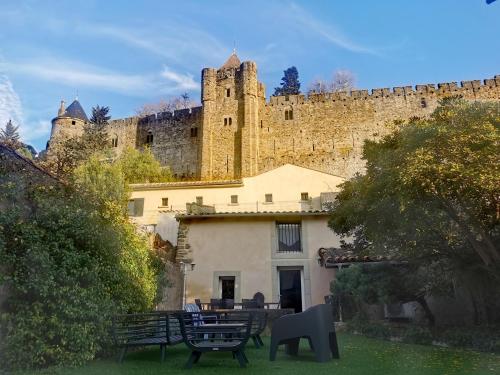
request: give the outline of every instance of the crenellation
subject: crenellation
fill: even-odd
[[[118,155],[127,147],[142,148],[148,146],[163,166],[168,166],[178,178],[209,180],[216,179],[231,179],[252,176],[288,163],[315,169],[344,177],[349,177],[364,170],[362,155],[364,141],[380,139],[394,130],[394,121],[429,116],[437,106],[440,99],[452,95],[459,95],[468,100],[491,100],[500,101],[500,74],[488,79],[442,83],[354,90],[349,92],[313,93],[307,95],[272,96],[266,101],[264,84],[258,81],[257,65],[250,61],[240,62],[234,53],[220,69],[208,68],[202,70],[201,106],[145,116],[113,120],[109,125],[109,134],[117,143],[115,150]],[[53,121],[52,141],[81,131],[80,121],[71,126],[72,119],[59,115]]]

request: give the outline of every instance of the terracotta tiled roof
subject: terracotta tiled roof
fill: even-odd
[[[318,250],[318,254],[320,262],[325,268],[336,267],[341,264],[362,263],[368,263],[388,261],[389,258],[382,256],[364,256],[356,255],[351,251],[346,251],[342,249],[334,248],[321,248]]]

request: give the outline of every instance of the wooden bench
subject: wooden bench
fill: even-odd
[[[230,351],[238,361],[241,367],[245,367],[248,360],[244,352],[245,346],[251,334],[253,313],[242,311],[229,311],[218,314],[215,322],[213,319],[213,312],[188,312],[178,313],[183,340],[191,350],[191,354],[186,365],[187,368],[191,368],[193,364],[198,362],[202,353],[218,351]],[[205,320],[206,313],[210,314],[210,318]],[[205,322],[210,320],[210,324]]]
[[[161,353],[161,362],[165,360],[166,348],[169,345],[175,345],[183,342],[179,321],[175,314],[164,312],[153,312],[155,313],[131,314],[127,314],[114,316],[112,324],[113,332],[113,338],[116,346],[122,349],[118,361],[122,363],[129,347],[148,346],[152,346],[159,345]]]

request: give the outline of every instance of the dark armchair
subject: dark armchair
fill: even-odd
[[[295,356],[298,354],[299,342],[301,338],[308,338],[311,349],[314,351],[317,362],[324,362],[328,361],[332,358],[339,358],[339,353],[332,311],[332,306],[329,304],[322,304],[311,307],[304,312],[282,316],[273,323],[271,334],[270,361],[275,361],[278,346],[282,344],[286,344],[286,353]]]

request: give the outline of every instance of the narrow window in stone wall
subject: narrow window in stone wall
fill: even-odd
[[[226,91],[226,97],[230,97],[230,88],[227,88]]]
[[[231,195],[231,204],[238,204],[238,195]]]
[[[225,117],[224,120],[224,125],[226,126],[228,123],[228,118]]]
[[[148,131],[146,138],[146,144],[152,144],[153,142],[153,136],[152,131]]]
[[[301,199],[302,201],[306,201],[309,200],[309,196],[307,192],[302,192],[301,195]]]
[[[197,196],[196,199],[196,204],[199,205],[203,205],[203,197],[201,196]]]
[[[232,125],[232,119],[230,116],[228,120],[229,125]]]
[[[112,142],[110,143],[112,143],[112,147],[117,147],[118,145],[118,137],[114,136],[116,137],[112,138]]]
[[[265,203],[272,203],[273,201],[273,195],[271,194],[265,194]]]
[[[168,198],[162,198],[162,205],[163,207],[167,207],[168,205]]]
[[[288,120],[288,114],[289,116],[288,110],[285,110],[285,120]]]
[[[197,132],[198,128],[194,127],[192,128],[191,129],[191,137],[197,137]]]
[[[76,121],[72,121],[72,125],[76,125]]]
[[[427,104],[425,98],[421,98],[420,104],[421,106],[421,108],[426,108],[427,106]]]
[[[285,120],[293,120],[293,110],[289,109],[291,110],[285,110]]]

